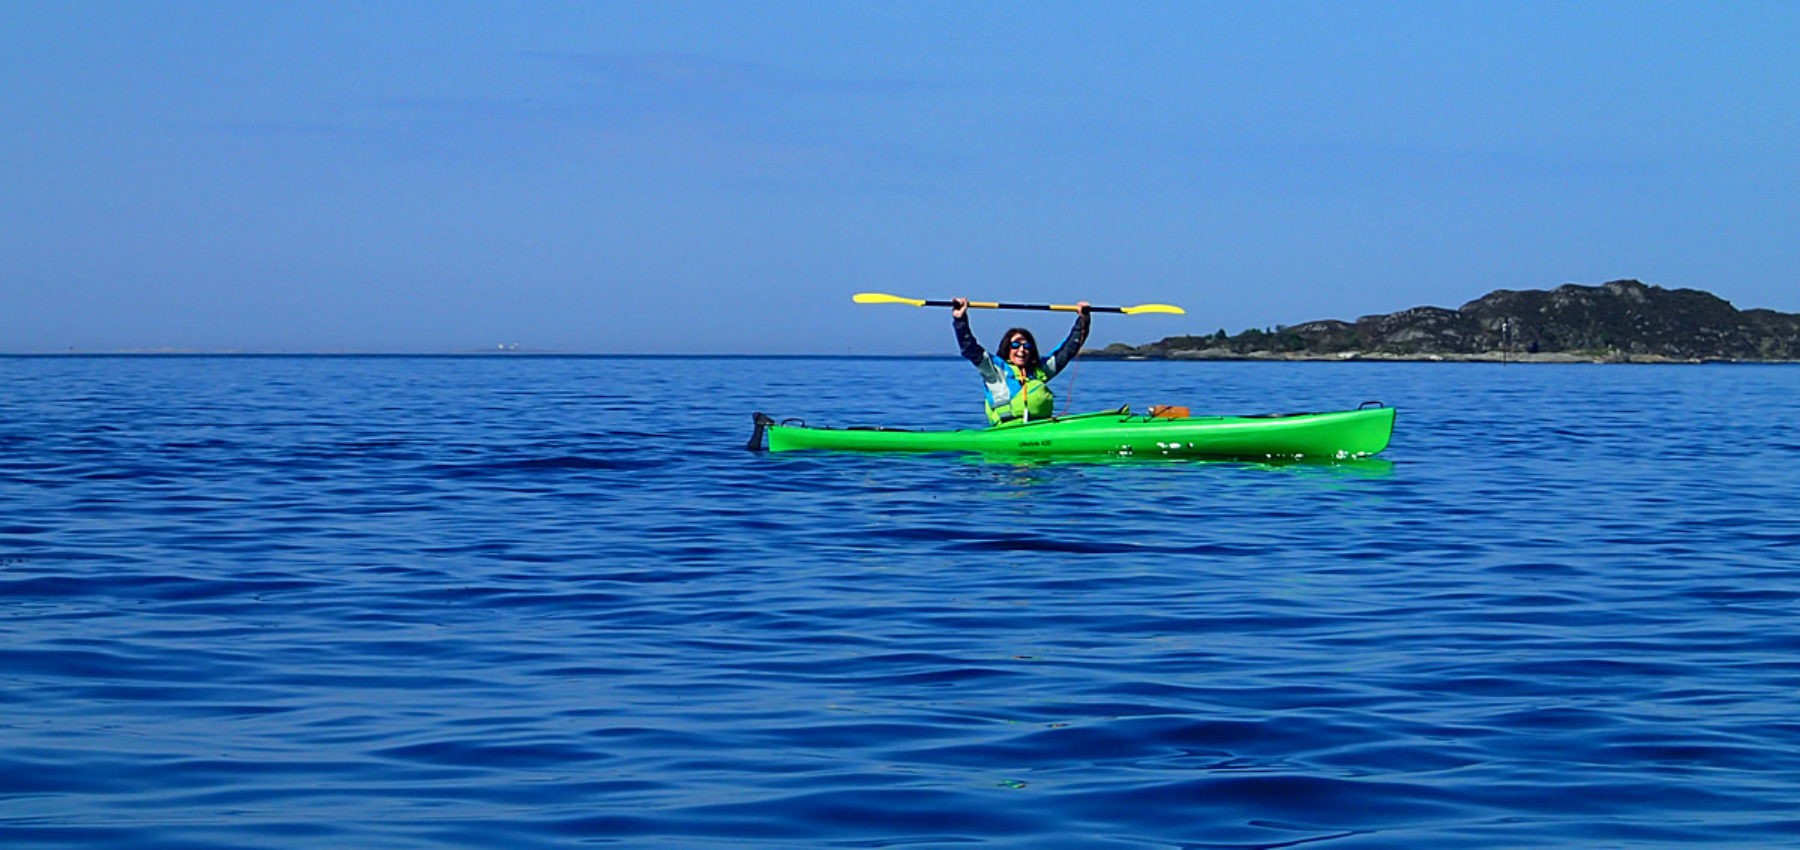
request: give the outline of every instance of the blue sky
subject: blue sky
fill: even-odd
[[[949,353],[953,346],[944,311],[851,303],[858,290],[934,298],[1184,305],[1187,317],[1100,317],[1092,344],[1460,304],[1488,292],[1624,279],[1711,290],[1741,307],[1800,308],[1800,3],[1229,3],[1185,2],[79,3],[8,0],[0,15],[0,350],[459,351],[510,343],[564,352]],[[1060,338],[1064,314],[976,314],[983,339],[1016,322]]]

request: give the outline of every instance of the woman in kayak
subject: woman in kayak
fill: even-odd
[[[1016,419],[1032,420],[1050,418],[1055,401],[1047,383],[1075,360],[1088,334],[1090,321],[1089,302],[1078,303],[1079,312],[1070,334],[1048,358],[1040,358],[1035,340],[1029,330],[1015,327],[1007,330],[1001,339],[999,354],[991,354],[982,348],[971,332],[967,318],[968,299],[952,299],[953,324],[962,355],[977,367],[986,385],[986,412],[991,424],[998,424]]]

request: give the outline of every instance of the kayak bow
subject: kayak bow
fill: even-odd
[[[755,429],[748,448],[760,451],[765,437],[769,451],[813,449],[876,452],[969,452],[1017,456],[1151,456],[1235,459],[1306,458],[1346,459],[1377,454],[1389,445],[1396,410],[1370,401],[1357,410],[1339,412],[1173,418],[1130,414],[1128,408],[1027,422],[1011,422],[983,429],[923,431],[878,427],[814,428],[792,419],[779,422],[761,413],[754,414]]]

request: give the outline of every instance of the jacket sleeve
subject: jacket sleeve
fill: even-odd
[[[974,337],[969,325],[967,315],[960,317],[953,317],[953,325],[958,342],[961,356],[979,367],[987,360],[987,354]]]
[[[1077,317],[1068,336],[1050,357],[1043,361],[1043,368],[1048,376],[1053,377],[1061,371],[1078,356],[1089,332],[1091,314],[1081,313]]]

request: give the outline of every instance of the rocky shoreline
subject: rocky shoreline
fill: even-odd
[[[1180,350],[1161,355],[1118,354],[1107,350],[1084,351],[1082,358],[1126,360],[1255,361],[1320,362],[1415,362],[1612,364],[1619,363],[1663,364],[1800,363],[1800,359],[1771,359],[1675,358],[1659,355],[1610,352],[1503,353],[1499,352],[1464,353],[1424,353],[1402,354],[1387,352],[1345,351],[1330,353],[1256,351],[1241,353],[1221,348]]]
[[[1322,320],[1294,326],[1247,330],[1237,335],[1178,336],[1139,346],[1116,344],[1082,353],[1084,357],[1126,360],[1376,361],[1542,363],[1800,363],[1800,315],[1766,310],[1741,311],[1711,293],[1690,289],[1667,289],[1623,279],[1598,286],[1565,285],[1553,290],[1498,290],[1458,308],[1420,307],[1391,314],[1364,316],[1353,322]]]

